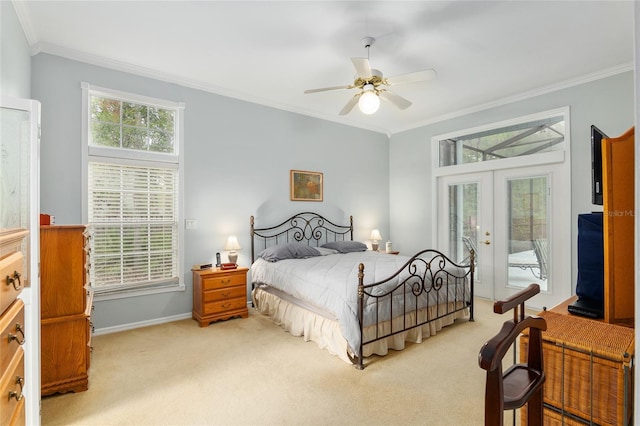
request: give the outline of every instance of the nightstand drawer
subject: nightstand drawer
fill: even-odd
[[[242,297],[240,298],[230,299],[212,302],[206,303],[204,305],[204,314],[206,315],[225,312],[240,309],[246,309],[247,305],[246,297]]]
[[[204,292],[203,299],[205,303],[223,300],[242,297],[246,297],[246,286],[235,286],[237,287],[232,287]]]
[[[203,289],[204,291],[242,285],[246,286],[246,274],[239,274],[236,273],[227,275],[227,274],[205,277],[203,279]]]

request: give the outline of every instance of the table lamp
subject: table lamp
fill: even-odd
[[[372,241],[372,250],[374,251],[378,251],[379,244],[378,243],[382,238],[378,229],[373,229],[371,233],[370,238]]]
[[[229,252],[228,255],[229,262],[236,264],[237,262],[238,255],[236,251],[241,250],[241,246],[240,246],[236,236],[234,235],[230,235],[224,248],[224,250]]]

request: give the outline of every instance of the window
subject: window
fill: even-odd
[[[90,288],[98,295],[130,295],[134,292],[154,292],[185,289],[180,281],[182,258],[181,210],[181,169],[180,142],[183,105],[175,103],[83,85],[85,153],[85,218],[87,225],[89,260],[88,271]]]
[[[547,152],[564,150],[565,132],[565,123],[563,115],[555,115],[550,117],[528,121],[487,129],[483,129],[472,133],[439,139],[439,166],[441,167],[518,157]]]

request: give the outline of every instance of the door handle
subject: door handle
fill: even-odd
[[[482,243],[486,245],[490,245],[491,244],[490,240],[486,240],[482,242]]]

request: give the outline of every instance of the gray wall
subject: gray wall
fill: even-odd
[[[620,135],[635,124],[634,103],[634,75],[631,71],[625,73],[467,115],[393,135],[390,146],[390,212],[391,236],[397,249],[406,252],[413,252],[426,246],[433,246],[436,238],[431,234],[432,212],[431,176],[429,166],[432,162],[430,146],[432,136],[438,135],[566,106],[570,106],[571,132],[572,189],[571,209],[574,226],[572,233],[572,240],[577,242],[577,214],[603,209],[591,204],[591,178],[590,125],[594,124],[611,136]],[[572,285],[575,290],[576,272],[576,250],[572,254]]]
[[[249,216],[255,214],[257,225],[285,219],[290,213],[311,210],[326,214],[328,218],[346,222],[350,214],[354,216],[355,239],[367,242],[371,228],[379,228],[384,238],[389,234],[388,200],[389,196],[388,139],[385,135],[254,104],[151,79],[41,53],[32,58],[32,94],[42,105],[41,182],[41,211],[55,216],[57,224],[82,223],[81,168],[81,82],[152,97],[185,103],[184,149],[185,217],[197,220],[197,229],[185,231],[185,270],[183,276],[188,291],[96,302],[92,320],[96,328],[117,327],[126,324],[152,322],[156,319],[190,313],[192,308],[191,265],[212,261],[215,251],[221,252],[228,234],[236,234],[243,249],[239,254],[239,264],[248,266],[250,261]],[[293,202],[289,200],[289,169],[324,172],[324,202]]]
[[[27,99],[31,97],[31,67],[30,48],[16,14],[12,3],[8,1],[0,1],[0,94]]]

